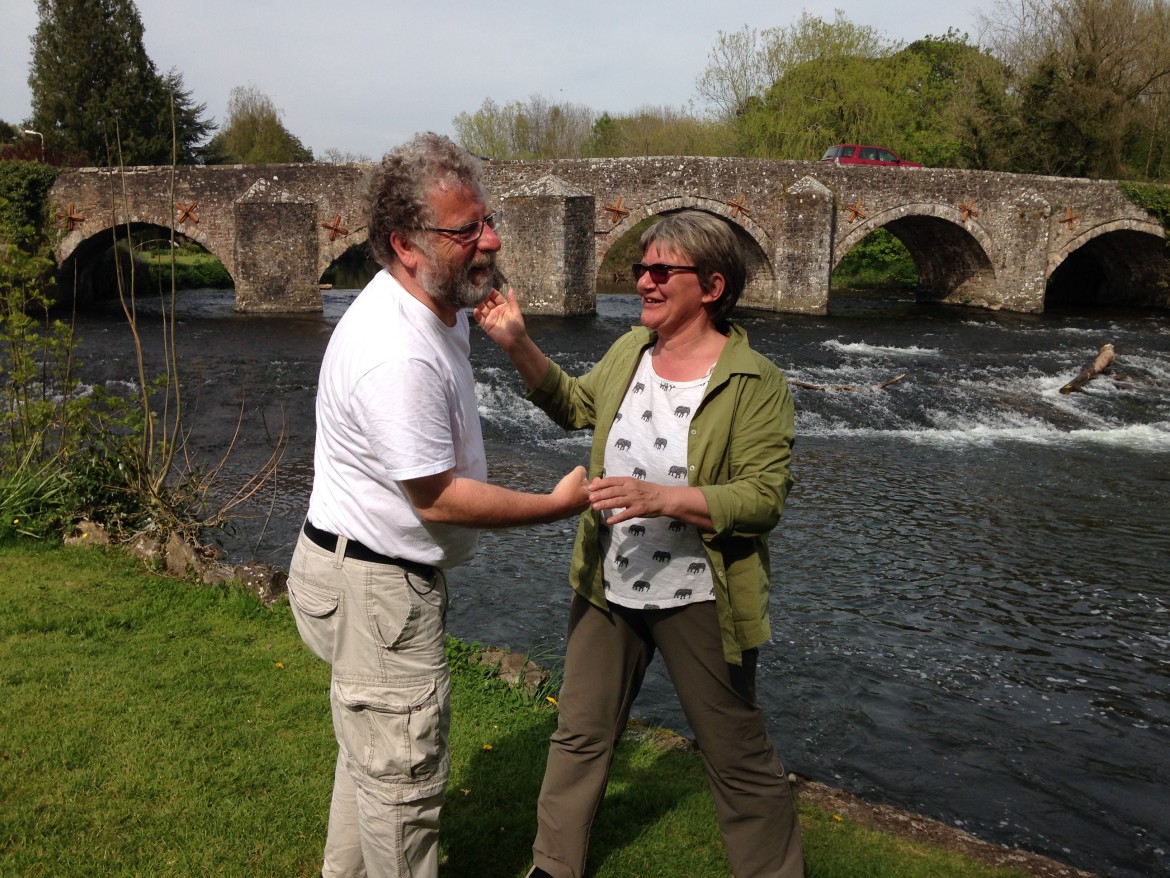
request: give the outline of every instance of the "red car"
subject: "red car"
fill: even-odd
[[[839,164],[862,165],[895,166],[914,168],[922,167],[921,164],[908,161],[901,158],[890,150],[881,147],[856,144],[839,144],[829,148],[822,157],[821,161],[832,161]]]

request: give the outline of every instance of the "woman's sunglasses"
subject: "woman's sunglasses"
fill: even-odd
[[[661,263],[647,265],[641,262],[632,264],[632,275],[636,284],[644,274],[649,273],[652,282],[659,286],[669,281],[670,273],[678,271],[697,272],[697,267],[693,266],[672,265]]]

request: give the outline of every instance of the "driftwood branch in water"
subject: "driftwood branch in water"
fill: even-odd
[[[789,379],[789,384],[795,387],[817,391],[857,392],[858,388],[848,385],[817,385],[792,379]],[[903,373],[891,378],[871,389],[882,390],[905,379],[907,374]]]
[[[1109,368],[1115,357],[1113,344],[1107,343],[1101,347],[1097,356],[1092,364],[1081,371],[1079,375],[1060,389],[1061,394],[1067,395],[1075,391],[1082,391],[1085,384],[1089,381]]]

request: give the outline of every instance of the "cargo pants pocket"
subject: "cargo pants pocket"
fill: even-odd
[[[313,653],[331,665],[334,660],[341,605],[341,595],[338,591],[311,584],[297,576],[290,574],[287,585],[291,607],[298,630],[304,642]]]
[[[405,802],[442,791],[450,768],[442,719],[442,700],[436,680],[412,680],[389,685],[334,681],[334,724],[338,739],[352,768],[361,770],[355,780],[366,787],[372,785],[394,801]]]

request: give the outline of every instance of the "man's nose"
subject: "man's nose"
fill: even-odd
[[[499,237],[494,228],[485,224],[481,235],[477,243],[478,249],[482,251],[494,252],[501,249],[501,242]]]

